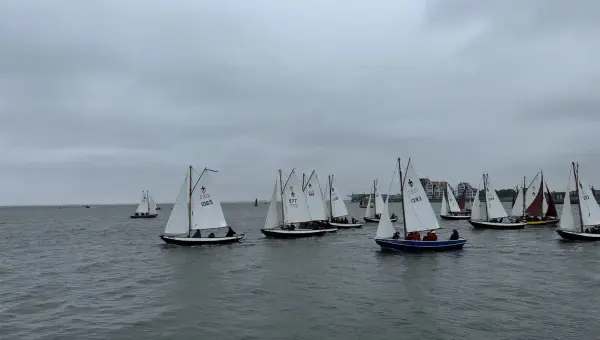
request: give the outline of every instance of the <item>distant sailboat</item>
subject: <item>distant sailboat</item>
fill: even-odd
[[[328,217],[325,200],[318,176],[315,170],[313,170],[305,183],[306,176],[303,173],[303,185],[302,189],[305,196],[309,212],[312,220],[309,224],[311,229],[321,229],[333,234],[338,231],[338,228],[329,225],[328,221]]]
[[[142,198],[133,215],[129,217],[133,219],[146,218],[154,218],[158,216],[158,215],[154,201],[148,193],[148,191],[144,191],[146,192],[142,192]]]
[[[556,230],[559,235],[566,240],[581,241],[600,241],[600,208],[593,194],[592,187],[586,184],[584,185],[579,174],[579,164],[573,162],[568,181],[560,222],[560,228]],[[573,178],[576,194],[579,200],[578,208],[579,210],[579,220],[575,223],[570,197],[571,187],[571,178]]]
[[[373,184],[373,190],[375,201],[374,207],[375,211],[373,215],[369,196],[369,204],[365,212],[364,221],[368,223],[378,223],[380,219],[382,212],[383,214],[384,202],[382,196],[378,191],[377,188],[378,181],[374,179]],[[390,215],[390,219],[393,223],[397,221],[397,216],[393,213],[391,217]],[[388,198],[389,200],[389,195]]]
[[[446,183],[446,188],[442,192],[442,204],[440,212],[440,217],[445,220],[465,220],[470,219],[470,215],[466,211],[462,210],[454,195],[452,189],[448,183]],[[466,193],[466,187],[464,191]],[[460,197],[464,197],[464,194]]]
[[[512,222],[514,221],[503,222],[504,218],[509,218],[495,190],[491,185],[488,174],[483,174],[482,178],[485,195],[485,207],[484,211],[481,211],[481,203],[478,195],[476,196],[473,205],[471,216],[469,222],[475,229],[523,229],[527,225],[523,222]]]
[[[412,232],[435,230],[440,228],[439,224],[429,200],[416,172],[413,167],[410,158],[404,172],[403,172],[400,160],[398,157],[397,164],[399,175],[402,195],[403,217],[403,233],[402,237],[396,233],[389,217],[387,201],[386,203],[377,230],[375,241],[382,249],[389,250],[414,251],[420,252],[427,251],[445,251],[462,249],[467,240],[462,238],[450,240],[423,241],[411,240],[405,239],[408,234]]]
[[[258,200],[256,197],[254,204],[255,207],[258,206]]]
[[[226,222],[220,202],[214,195],[212,189],[214,186],[213,181],[209,173],[216,171],[205,168],[197,179],[193,179],[194,169],[190,166],[177,198],[165,227],[164,233],[160,236],[162,240],[169,244],[184,246],[188,246],[222,244],[235,243],[241,241],[245,234],[236,235],[230,228],[226,236],[216,237],[213,232],[206,237],[202,237],[200,233],[210,229],[219,229],[229,227]]]
[[[305,195],[302,192],[302,184],[296,175],[293,169],[285,183],[283,180],[283,172],[279,169],[279,176],[275,183],[266,218],[264,227],[260,230],[266,237],[273,238],[299,238],[317,236],[321,236],[325,234],[326,230],[301,228],[312,221]]]
[[[333,175],[328,175],[328,183],[326,186],[326,206],[330,225],[337,228],[360,228],[364,225],[352,217],[349,213],[340,193],[337,190],[333,183],[334,177]]]

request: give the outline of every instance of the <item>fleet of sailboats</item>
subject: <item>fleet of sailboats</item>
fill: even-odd
[[[509,215],[505,210],[486,172],[482,176],[482,183],[475,192],[470,211],[467,207],[466,188],[458,200],[451,186],[447,182],[443,190],[440,214],[442,220],[468,220],[475,229],[522,229],[528,226],[561,226],[555,231],[564,239],[574,241],[600,241],[600,207],[593,194],[593,188],[583,182],[579,173],[579,163],[572,162],[564,203],[560,219],[548,185],[541,170],[528,185],[525,177],[519,186]],[[268,238],[303,238],[334,233],[341,229],[360,228],[364,224],[351,216],[345,203],[335,184],[333,175],[328,175],[324,189],[315,170],[299,179],[294,169],[287,176],[279,169],[263,228],[259,230]],[[383,250],[418,251],[441,251],[462,249],[467,240],[458,236],[456,229],[448,240],[437,240],[435,232],[440,226],[427,195],[410,159],[404,168],[398,157],[397,170],[399,175],[402,207],[401,233],[397,232],[393,224],[398,218],[389,212],[389,203],[377,188],[378,180],[373,181],[373,188],[366,203],[365,222],[378,222],[375,241]],[[160,239],[169,244],[187,246],[226,244],[240,242],[244,237],[243,233],[237,235],[227,223],[221,205],[214,192],[214,184],[211,173],[217,171],[206,168],[199,174],[190,166]],[[148,191],[143,191],[141,200],[131,218],[154,218],[158,216],[157,205]],[[579,200],[577,205],[579,220],[575,220],[570,197],[572,187]],[[227,235],[216,237],[215,232],[228,227]],[[427,238],[420,239],[420,232],[428,232]],[[484,200],[480,200],[482,186]],[[253,206],[259,206],[256,198]]]

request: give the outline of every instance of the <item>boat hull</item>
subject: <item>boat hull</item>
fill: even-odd
[[[336,228],[341,229],[342,229],[361,228],[363,225],[363,223],[343,223],[329,222],[329,225]]]
[[[575,241],[600,241],[600,234],[582,233],[571,230],[557,229],[556,231],[563,239]]]
[[[405,240],[399,239],[384,238],[382,239],[375,239],[375,242],[384,250],[415,252],[430,252],[432,251],[437,252],[457,250],[461,250],[467,241],[468,240],[460,238],[456,240],[422,241]]]
[[[380,219],[375,217],[365,217],[363,218],[366,223],[379,223]],[[393,218],[392,218],[389,220],[393,223],[398,221],[397,217]]]
[[[147,215],[131,215],[130,218],[133,219],[139,219],[144,218],[148,219],[149,218],[155,218],[159,215],[157,214],[149,214]]]
[[[467,220],[471,218],[471,215],[440,215],[440,218],[444,220]]]
[[[554,219],[556,220],[552,220],[532,221],[526,221],[527,227],[541,227],[552,226],[556,226],[559,224],[560,220],[561,219]]]
[[[287,239],[302,238],[318,236],[322,236],[327,233],[326,229],[297,229],[293,230],[271,229],[262,229],[260,230],[266,237],[271,238]]]
[[[181,246],[189,246],[212,245],[218,245],[235,243],[240,242],[243,238],[245,234],[242,234],[231,237],[198,238],[177,237],[162,235],[160,237],[163,241],[169,244]]]
[[[524,229],[527,223],[523,222],[499,223],[483,221],[477,221],[469,220],[469,223],[476,229],[483,229],[506,230],[513,230]]]

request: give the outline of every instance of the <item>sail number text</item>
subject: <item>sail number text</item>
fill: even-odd
[[[423,201],[422,200],[421,196],[416,196],[418,197],[411,198],[411,203],[415,203]]]
[[[294,208],[298,208],[297,199],[288,199],[290,207]]]
[[[204,207],[214,204],[213,203],[212,199],[209,200],[200,202],[200,204],[203,208]]]
[[[587,195],[583,195],[583,200],[588,200],[589,198],[589,196]]]
[[[201,200],[211,199],[212,198],[210,193],[203,193],[205,194],[201,194],[197,197]]]
[[[315,194],[313,190],[309,190],[308,192],[309,196],[314,196]]]

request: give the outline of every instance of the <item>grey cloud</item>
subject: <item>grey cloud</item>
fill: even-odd
[[[190,1],[181,0],[169,2],[127,1],[80,2],[64,0],[31,2],[7,1],[0,3],[0,145],[0,184],[9,194],[0,204],[117,202],[138,200],[140,189],[151,189],[158,201],[173,201],[187,164],[219,168],[218,183],[224,200],[269,198],[277,169],[317,170],[322,178],[333,172],[340,190],[350,193],[368,190],[373,177],[388,187],[397,157],[413,157],[418,174],[432,178],[475,182],[487,170],[497,187],[512,186],[515,180],[542,167],[559,183],[562,169],[574,157],[593,168],[596,151],[583,148],[578,154],[570,140],[581,137],[590,146],[597,126],[595,85],[600,74],[598,63],[596,2],[587,1],[570,4],[556,1],[405,1],[354,2]],[[530,130],[539,119],[545,133],[543,143]]]

